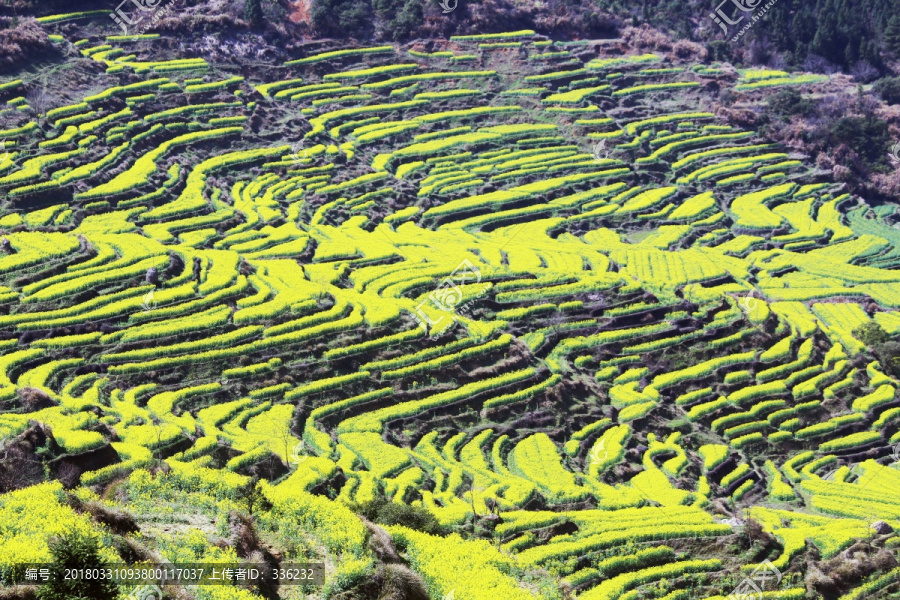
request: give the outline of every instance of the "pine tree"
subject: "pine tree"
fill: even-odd
[[[69,570],[80,569],[105,570],[109,565],[101,553],[100,543],[96,537],[73,528],[59,536],[51,539],[48,544],[52,561],[50,565],[51,583],[38,587],[37,596],[40,600],[113,600],[119,597],[118,583],[109,579],[66,579],[65,575]]]
[[[263,13],[261,5],[261,0],[245,0],[244,7],[244,18],[251,26],[256,27],[260,26],[263,22]]]
[[[895,14],[889,21],[885,33],[885,44],[888,50],[896,54],[900,54],[900,14]]]

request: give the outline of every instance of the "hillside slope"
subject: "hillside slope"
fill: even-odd
[[[761,598],[875,598],[896,592],[899,523],[900,247],[897,206],[851,195],[826,167],[743,126],[714,100],[724,90],[753,107],[781,88],[821,95],[839,80],[826,75],[703,64],[675,53],[638,53],[610,41],[557,42],[528,30],[362,47],[320,41],[285,59],[234,40],[215,48],[165,32],[119,36],[102,12],[39,18],[55,50],[43,62],[0,83],[5,156],[0,163],[0,431],[5,453],[0,465],[0,575],[14,564],[50,560],[55,536],[95,536],[103,559],[133,564],[175,562],[322,563],[325,586],[255,588],[164,586],[169,598],[383,598],[530,599],[714,599],[761,589]]]

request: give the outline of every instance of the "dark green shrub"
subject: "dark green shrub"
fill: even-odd
[[[84,534],[76,530],[70,531],[49,541],[49,548],[52,559],[50,568],[51,582],[40,586],[37,593],[39,600],[116,600],[118,596],[118,585],[110,580],[64,579],[66,571],[70,569],[108,569],[108,563],[101,555],[99,542],[95,537]]]
[[[854,330],[853,334],[871,349],[885,373],[894,376],[900,376],[900,342],[897,341],[877,323],[870,322]]]
[[[380,497],[360,506],[356,511],[369,520],[382,525],[400,525],[426,533],[434,535],[440,535],[444,533],[443,529],[432,513],[425,508],[396,503],[387,498]]]
[[[853,335],[865,344],[873,348],[879,345],[890,341],[890,335],[884,330],[882,326],[875,322],[870,322],[861,326],[853,331]]]
[[[263,13],[261,5],[261,0],[245,0],[244,5],[244,19],[252,26],[257,27],[261,25],[263,21]]]
[[[885,103],[889,104],[900,104],[900,77],[890,77],[878,80],[874,85],[874,90]]]
[[[844,144],[854,151],[870,168],[884,166],[886,162],[887,151],[891,142],[887,123],[883,120],[874,116],[864,117],[851,116],[837,119],[829,128],[830,143],[835,146]]]
[[[422,3],[417,0],[374,0],[374,6],[378,16],[386,21],[386,32],[389,37],[396,41],[408,39],[423,22]]]
[[[312,22],[317,33],[322,36],[363,39],[368,38],[371,32],[373,9],[369,0],[319,0],[314,2],[311,12]]]
[[[786,120],[791,116],[796,115],[801,115],[805,116],[809,114],[813,111],[815,106],[814,102],[807,98],[804,98],[800,92],[793,88],[789,88],[780,91],[772,96],[769,100],[768,104],[770,111]]]

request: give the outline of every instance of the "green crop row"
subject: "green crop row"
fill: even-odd
[[[740,449],[747,445],[755,443],[761,442],[765,439],[762,434],[758,432],[754,432],[734,439],[730,442],[733,447]]]
[[[535,34],[535,30],[519,30],[517,31],[502,33],[464,35],[450,36],[451,41],[476,41],[502,39],[513,38],[533,37]]]
[[[224,109],[242,106],[240,102],[220,102],[218,103],[196,104],[192,105],[180,106],[144,116],[144,121],[149,123],[175,116],[191,115],[192,116],[214,113],[219,113]],[[206,132],[196,132],[199,133],[208,133]]]
[[[144,363],[130,363],[123,365],[110,367],[110,373],[137,373],[158,368],[164,368],[187,364],[196,364],[216,360],[233,358],[237,356],[243,356],[267,350],[301,343],[324,334],[352,329],[362,323],[362,317],[357,314],[352,314],[348,317],[337,321],[325,323],[302,330],[265,338],[247,344],[181,356],[164,358]],[[218,293],[225,297],[234,291],[224,290]],[[217,294],[212,294],[207,298],[211,298]],[[246,279],[241,277],[246,283]]]
[[[538,75],[532,75],[524,77],[524,81],[531,83],[547,81],[550,81],[587,74],[587,69],[582,68],[572,70],[551,72]]]
[[[324,113],[310,119],[310,123],[313,127],[304,137],[312,137],[324,132],[328,123],[331,121],[366,113],[375,113],[392,111],[415,107],[427,103],[423,100],[411,100],[403,102],[381,104],[357,107],[352,107]],[[373,169],[380,170],[373,161]]]
[[[740,157],[700,168],[678,179],[678,183],[704,182],[715,177],[751,169],[758,163],[781,158],[786,158],[788,154],[778,153],[771,153],[762,155],[747,157]],[[726,180],[719,182],[724,184]]]
[[[892,401],[895,397],[896,393],[896,389],[893,385],[887,384],[883,384],[870,394],[854,399],[852,406],[853,410],[863,412],[867,412],[884,404]]]
[[[411,49],[408,51],[410,55],[422,58],[449,58],[453,57],[453,53],[449,51],[437,51],[429,53],[417,51],[413,49]]]
[[[254,376],[274,371],[281,367],[282,363],[282,359],[275,357],[266,362],[254,364],[243,367],[238,367],[227,369],[222,372],[222,377],[245,377]]]
[[[737,425],[725,430],[722,435],[729,439],[733,439],[755,431],[766,430],[770,427],[767,421],[760,420]]]
[[[208,204],[203,192],[208,174],[212,171],[276,156],[287,150],[286,146],[231,152],[210,158],[197,164],[188,175],[185,188],[175,201],[157,207],[141,215],[141,220],[164,219],[201,209],[206,208]],[[228,130],[237,130],[241,132],[241,128],[224,128]],[[195,135],[212,132],[197,132]]]
[[[388,387],[373,391],[364,393],[357,396],[331,403],[317,408],[311,411],[307,423],[307,427],[311,426],[315,420],[330,414],[342,411],[351,407],[387,397],[393,393],[393,388]]]
[[[529,600],[535,596],[519,585],[515,575],[520,569],[513,558],[493,547],[486,540],[466,541],[457,534],[446,537],[437,537],[399,526],[392,526],[386,529],[398,545],[406,548],[411,565],[425,580],[432,597],[454,598],[455,590],[467,589],[466,599],[471,600]]]
[[[61,22],[94,16],[109,15],[111,11],[104,9],[96,10],[75,12],[39,17],[36,19],[39,23],[47,25]]]
[[[0,94],[16,88],[23,85],[23,81],[20,79],[16,79],[0,84]]]
[[[881,575],[867,581],[840,597],[840,600],[860,600],[868,597],[873,593],[881,590],[895,584],[900,576],[900,567],[896,567]]]
[[[773,400],[775,401],[762,402],[754,406],[751,410],[720,417],[712,421],[711,426],[714,430],[722,430],[727,429],[748,420],[757,418],[765,412],[777,407],[782,407],[786,405],[785,401],[781,400]]]
[[[768,481],[768,488],[770,497],[776,500],[785,501],[796,500],[796,495],[790,485],[784,482],[781,474],[775,465],[772,460],[767,460],[764,466],[769,476]]]
[[[127,170],[121,173],[108,182],[76,195],[76,199],[87,199],[118,194],[128,191],[147,183],[150,176],[157,171],[157,161],[163,157],[170,149],[180,145],[191,144],[239,133],[244,130],[240,127],[228,127],[217,129],[188,133],[166,141],[155,149],[143,155]]]
[[[421,350],[413,354],[408,354],[392,359],[369,362],[362,365],[361,369],[374,371],[379,370],[383,371],[406,366],[418,362],[424,361],[446,353],[451,353],[468,347],[473,345],[478,342],[475,338],[467,337],[450,343],[445,345]]]
[[[760,355],[760,360],[763,362],[774,362],[788,359],[791,355],[791,346],[794,338],[789,336],[781,340]]]
[[[743,404],[746,402],[763,398],[787,393],[787,388],[784,382],[779,380],[771,382],[747,387],[734,392],[728,396],[729,400],[737,404]]]
[[[611,419],[607,418],[603,418],[587,425],[581,429],[573,433],[570,440],[576,442],[575,449],[579,446],[578,442],[580,442],[591,435],[603,429],[612,423]],[[567,444],[567,450],[568,448],[568,442]],[[566,453],[573,454],[574,452],[570,453]]]
[[[690,421],[695,421],[704,417],[724,407],[732,405],[725,397],[720,397],[715,400],[695,405],[688,411],[687,416]]]
[[[698,450],[703,459],[703,466],[704,472],[714,468],[723,462],[728,457],[728,448],[726,445],[718,444],[708,444],[700,447]]]
[[[412,416],[436,407],[465,400],[483,392],[518,383],[534,376],[536,371],[532,368],[526,368],[494,377],[481,380],[464,385],[456,389],[429,396],[421,400],[405,402],[397,405],[377,410],[342,422],[338,428],[338,432],[361,431],[367,431],[380,432],[385,421]]]
[[[751,351],[745,353],[729,355],[724,357],[715,358],[681,370],[663,374],[657,376],[653,379],[652,384],[656,389],[661,389],[690,380],[697,379],[711,375],[714,371],[723,367],[728,367],[754,360],[755,352]]]
[[[384,53],[394,53],[394,46],[386,45],[376,47],[340,50],[324,52],[311,56],[286,62],[284,66],[289,66],[303,64],[308,64],[338,58],[342,58],[350,56],[355,56]]]
[[[641,129],[651,126],[664,124],[685,119],[701,119],[714,118],[715,114],[707,112],[689,112],[687,113],[676,113],[632,122],[625,125],[624,129],[628,135],[636,135]]]
[[[0,138],[6,138],[19,136],[23,134],[29,133],[33,131],[39,126],[33,121],[19,127],[4,130],[0,130]]]
[[[787,460],[782,466],[783,471],[791,481],[797,482],[801,480],[802,478],[801,474],[796,471],[797,468],[813,459],[816,455],[811,451],[805,451],[794,456]]]
[[[224,80],[213,82],[187,85],[184,90],[185,93],[199,93],[218,90],[226,89],[231,85],[238,84],[244,81],[244,78],[240,76],[235,76]]]
[[[151,286],[143,286],[136,288],[131,288],[115,294],[105,295],[68,308],[38,313],[13,315],[2,318],[0,320],[9,323],[18,323],[18,330],[35,330],[76,325],[87,321],[111,318],[121,318],[140,309],[143,301],[141,296],[153,288]],[[159,291],[154,298],[157,302],[166,303],[184,300],[195,295],[193,287],[189,285]]]
[[[739,466],[729,473],[724,476],[720,482],[720,487],[726,488],[745,475],[750,472],[750,465],[746,463],[741,463]]]
[[[95,95],[84,98],[85,109],[86,103],[100,101],[108,99],[115,95],[124,94],[135,92],[157,89],[162,84],[170,82],[169,78],[157,78],[126,85],[113,87],[107,89]],[[50,118],[49,111],[47,117]]]
[[[193,59],[181,59],[166,61],[150,62],[122,61],[117,66],[133,68],[136,73],[143,73],[151,71],[162,72],[193,70],[204,70],[208,68],[208,64],[203,58],[197,58]],[[171,85],[177,90],[177,84],[165,84],[163,87]]]
[[[89,105],[85,102],[75,104],[56,108],[46,111],[45,118],[49,120],[54,120],[58,118],[80,112],[89,110]]]
[[[86,151],[83,147],[72,151],[40,156],[26,160],[22,165],[22,168],[9,175],[0,178],[0,184],[5,185],[24,183],[32,181],[41,177],[43,169],[50,165],[83,155]]]
[[[586,64],[589,69],[602,69],[617,66],[655,62],[661,60],[661,57],[651,53],[646,54],[602,59],[595,59]]]
[[[286,401],[292,401],[309,395],[331,390],[348,384],[357,383],[370,377],[370,371],[362,371],[342,376],[337,376],[311,382],[307,384],[299,386],[286,393],[285,398]]]
[[[561,381],[561,375],[554,374],[545,380],[539,383],[515,392],[490,398],[484,402],[483,408],[487,409],[523,401],[529,400],[535,396],[536,394],[557,384]]]
[[[369,351],[405,342],[411,341],[423,336],[424,334],[421,328],[411,330],[365,342],[358,344],[332,349],[327,351],[323,354],[323,358],[328,359],[332,359],[341,358],[355,354]]]
[[[485,78],[495,77],[497,71],[487,70],[485,71],[460,71],[440,73],[424,73],[402,76],[377,82],[363,83],[361,87],[365,89],[382,89],[390,87],[423,81],[440,81],[456,79]]]
[[[129,143],[125,142],[97,161],[80,166],[58,175],[55,173],[52,180],[26,186],[14,188],[9,191],[10,196],[14,196],[26,194],[46,189],[55,188],[72,182],[90,177],[100,170],[115,162],[129,147]],[[74,133],[75,127],[68,128]]]
[[[545,494],[551,502],[570,502],[584,500],[589,494],[587,490],[577,485],[574,474],[563,468],[556,446],[545,433],[538,433],[521,440],[508,455],[509,470],[513,474],[535,482],[543,489]]]
[[[282,88],[287,88],[304,81],[301,77],[294,79],[278,81],[265,84],[255,85],[254,87],[259,93],[268,98],[271,98],[270,91]]]
[[[839,361],[831,371],[826,371],[800,383],[792,388],[792,393],[796,400],[819,392],[822,388],[840,380],[849,361]],[[792,381],[790,377],[784,381],[786,385],[791,385]]]
[[[742,484],[733,492],[732,497],[735,502],[739,501],[756,485],[756,481],[749,479]]]
[[[693,146],[707,144],[714,142],[727,141],[749,138],[756,134],[752,132],[739,132],[737,133],[712,135],[690,138],[690,139],[673,142],[662,146],[646,157],[639,158],[635,161],[638,164],[652,163],[669,154]]]
[[[144,34],[122,35],[116,35],[106,36],[105,41],[131,41],[154,40],[160,38],[160,34],[156,33],[151,34]]]
[[[167,337],[202,331],[208,331],[226,323],[231,315],[231,309],[226,306],[219,306],[202,313],[192,315],[178,319],[169,319],[136,327],[132,327],[124,331],[119,339],[123,342],[130,342],[148,340],[161,340]]]
[[[361,70],[349,71],[330,73],[323,75],[323,80],[340,79],[338,80],[349,79],[364,79],[368,77],[392,73],[415,70],[421,67],[416,63],[407,63],[405,64],[392,64],[379,66]]]
[[[700,87],[700,82],[669,82],[671,83],[645,84],[617,90],[612,93],[613,96],[625,96],[645,92],[662,91],[690,87]]]
[[[129,266],[96,273],[55,284],[24,298],[22,302],[44,302],[70,296],[100,285],[145,274],[148,269],[153,268],[162,269],[168,262],[167,256],[148,258]]]
[[[879,432],[871,431],[859,432],[835,439],[827,441],[819,445],[819,451],[826,452],[830,452],[849,449],[882,440],[882,436]]]
[[[331,93],[335,91],[355,91],[359,89],[357,86],[343,86],[337,82],[327,82],[325,83],[310,84],[297,87],[288,87],[275,92],[272,98],[277,99],[289,98],[294,101],[309,97],[315,96],[321,93]],[[277,87],[263,88],[264,89],[274,89],[302,81],[303,80],[291,80],[283,82],[277,82]],[[276,87],[276,84],[271,85]]]
[[[813,339],[807,339],[802,343],[798,352],[798,360],[762,371],[757,374],[757,379],[762,382],[766,382],[780,378],[808,364],[812,357],[813,347]]]
[[[803,85],[820,83],[830,80],[827,75],[805,74],[794,77],[774,77],[757,80],[750,83],[741,83],[734,87],[735,91],[747,91],[770,87],[785,85]]]
[[[857,413],[834,417],[825,422],[815,424],[798,430],[794,435],[799,439],[808,439],[833,432],[843,425],[860,422],[865,420],[865,415]]]
[[[103,356],[104,360],[115,362],[162,358],[163,357],[202,352],[210,349],[228,347],[259,335],[263,328],[259,326],[248,326],[221,335],[208,337],[204,339],[165,346],[145,348],[116,353],[107,354]]]
[[[464,349],[451,354],[446,354],[436,358],[394,370],[383,371],[381,375],[382,379],[397,379],[421,374],[425,372],[442,368],[480,355],[489,353],[509,346],[513,337],[507,333],[495,340],[480,345]]]
[[[574,541],[563,541],[527,549],[518,555],[523,564],[538,565],[553,559],[562,559],[572,556],[582,556],[589,552],[616,547],[624,544],[671,539],[708,537],[732,534],[731,526],[720,524],[659,525],[647,524],[649,525],[629,528],[622,531],[615,531],[588,536]]]
[[[692,404],[713,394],[713,390],[709,386],[704,388],[688,392],[677,397],[675,400],[676,405],[683,406]]]

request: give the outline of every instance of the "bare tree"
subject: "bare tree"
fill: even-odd
[[[161,466],[162,462],[161,454],[162,440],[163,437],[165,424],[157,420],[152,422],[154,429],[156,437],[156,443],[155,447],[157,463],[157,466]]]
[[[880,76],[880,72],[868,62],[864,60],[860,60],[851,67],[850,72],[856,82],[868,83],[876,79]]]
[[[52,97],[48,90],[46,74],[40,82],[26,92],[26,99],[33,110],[40,114],[45,114],[51,105]]]

